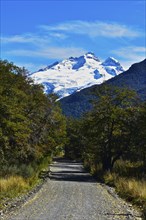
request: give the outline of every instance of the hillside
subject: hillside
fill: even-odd
[[[141,62],[133,64],[128,70],[117,76],[105,82],[105,84],[109,84],[114,86],[123,87],[127,87],[136,91],[141,99],[142,100],[146,100],[146,59]],[[79,117],[85,112],[91,109],[91,105],[88,101],[92,98],[91,96],[91,92],[99,87],[99,85],[95,85],[85,89],[77,93],[71,95],[60,100],[63,111],[63,113],[67,116]]]
[[[128,70],[124,72],[120,75],[117,78],[117,76],[114,78],[107,81],[107,85],[108,84],[115,86],[124,87],[124,86],[130,88],[130,89],[134,89],[138,94],[142,100],[146,100],[146,59],[142,61],[143,62],[133,64]]]

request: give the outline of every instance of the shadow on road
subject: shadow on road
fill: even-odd
[[[61,158],[55,158],[53,162],[54,162],[50,167],[51,170],[50,177],[51,180],[60,181],[67,181],[84,182],[95,182],[95,179],[88,173],[84,170],[81,162],[78,162],[67,159]]]

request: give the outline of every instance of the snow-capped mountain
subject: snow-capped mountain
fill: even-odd
[[[84,55],[79,57],[71,57],[68,59],[66,59],[61,62],[56,62],[53,64],[30,75],[32,79],[34,79],[35,83],[39,84],[43,84],[45,93],[53,93],[57,94],[60,98],[62,98],[80,90],[84,88],[86,88],[96,84],[100,84],[109,79],[119,74],[125,70],[123,68],[118,61],[111,57],[107,58],[104,62],[101,62],[93,53],[89,52]]]
[[[121,88],[127,88],[131,89],[136,92],[139,98],[139,100],[146,101],[146,59],[138,63],[133,64],[128,70],[123,72],[116,77],[114,77],[109,80],[105,82],[105,85],[114,87],[115,86]],[[92,109],[92,105],[91,100],[95,101],[97,97],[93,95],[93,96],[91,95],[103,87],[101,86],[103,85],[97,86],[99,85],[94,85],[79,92],[71,95],[60,100],[62,110],[64,115],[68,117],[72,117],[77,118],[81,117],[81,116]]]

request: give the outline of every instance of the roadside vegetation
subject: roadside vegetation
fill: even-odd
[[[119,88],[102,85],[91,94],[94,98],[92,102],[93,107],[91,111],[79,119],[65,118],[62,114],[56,95],[45,95],[43,92],[43,87],[35,84],[28,76],[28,72],[24,68],[20,68],[7,61],[0,61],[0,201],[1,203],[0,208],[4,208],[4,204],[10,199],[27,192],[40,181],[39,174],[42,170],[46,170],[53,157],[64,152],[66,157],[77,160],[83,160],[84,166],[95,176],[101,181],[114,187],[118,193],[127,200],[140,207],[143,211],[143,215],[146,220],[146,102],[141,103],[134,91],[124,88]]]
[[[38,177],[41,170],[46,169],[51,161],[52,157],[61,151],[66,140],[66,121],[64,116],[62,115],[60,107],[56,101],[57,97],[54,95],[45,95],[43,92],[43,87],[35,84],[31,79],[27,77],[28,73],[24,68],[20,68],[7,61],[0,61],[0,197],[1,207],[2,209],[4,204],[8,199],[19,195],[25,193],[40,181]]]
[[[95,90],[93,94],[96,99],[92,100],[93,108],[90,112],[86,114],[80,119],[70,119],[67,124],[67,134],[70,140],[66,146],[65,151],[67,156],[74,159],[82,159],[86,168],[101,181],[112,186],[114,186],[118,194],[142,209],[144,218],[146,218],[146,103],[141,103],[135,93],[135,92],[125,88],[119,88],[106,86],[102,86],[97,90]]]

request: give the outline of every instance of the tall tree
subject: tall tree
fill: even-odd
[[[95,91],[94,95],[98,97],[93,103],[93,109],[86,117],[83,124],[83,129],[82,129],[84,137],[84,144],[86,145],[85,156],[91,156],[93,160],[97,162],[101,162],[104,170],[112,170],[115,162],[122,156],[129,152],[129,150],[132,144],[132,137],[134,133],[136,127],[135,118],[135,113],[137,110],[136,105],[137,99],[134,92],[127,89],[121,89],[115,88],[109,87],[104,87],[96,93]]]
[[[82,142],[81,125],[81,120],[77,119],[69,118],[67,122],[67,136],[68,140],[65,146],[65,156],[73,159],[81,159],[82,157],[83,147]]]
[[[34,84],[32,80],[27,77],[27,72],[23,67],[22,69],[7,61],[0,61],[0,162],[4,167],[8,167],[10,164],[18,166],[22,164],[33,164],[31,163],[39,164],[43,158],[54,153],[63,147],[66,139],[66,122],[65,118],[62,114],[60,107],[56,101],[57,97],[52,94],[47,96],[43,92],[43,87],[39,85]]]

